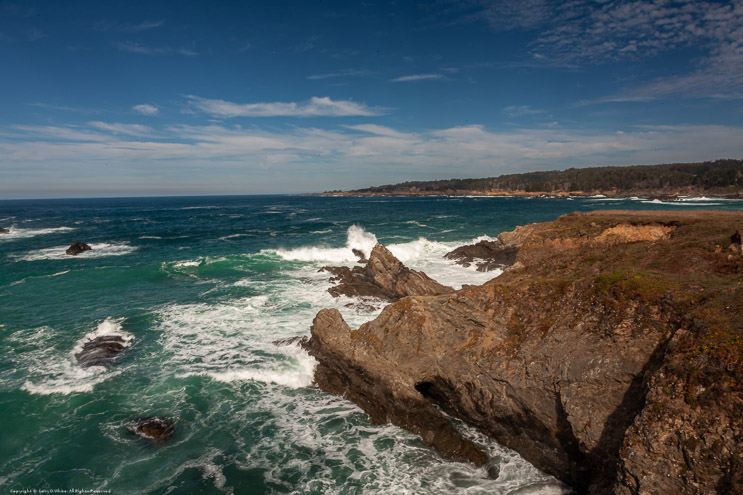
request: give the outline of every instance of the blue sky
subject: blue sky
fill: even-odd
[[[493,176],[507,173],[589,166],[645,164],[743,158],[743,1],[613,1],[481,0],[401,2],[367,0],[362,2],[202,2],[0,1],[0,198],[210,194],[292,193],[354,188],[410,180]]]

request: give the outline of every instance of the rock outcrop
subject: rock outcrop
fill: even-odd
[[[497,241],[482,240],[476,244],[461,246],[444,255],[446,259],[454,260],[459,264],[466,267],[476,264],[478,271],[485,272],[504,267],[509,266],[515,263],[518,251],[518,247],[504,247]]]
[[[439,408],[521,453],[527,460],[583,493],[739,493],[743,491],[743,364],[743,259],[714,249],[743,225],[743,214],[735,212],[629,212],[607,211],[564,216],[554,222],[529,225],[504,238],[518,238],[517,266],[481,287],[466,287],[452,294],[405,298],[386,307],[378,318],[352,331],[335,310],[323,310],[316,316],[308,349],[319,361],[315,377],[318,387],[354,400],[377,422],[389,421],[420,434],[424,441],[452,458],[483,464],[485,456],[449,425]]]
[[[453,292],[452,288],[440,284],[423,273],[407,268],[383,245],[377,244],[373,249],[368,260],[363,260],[364,266],[357,266],[352,269],[345,267],[326,267],[322,269],[332,274],[331,281],[339,283],[328,290],[335,298],[343,295],[351,297],[370,297],[389,302],[393,302],[410,295],[434,295],[447,294]]]
[[[172,419],[164,417],[155,416],[153,417],[145,417],[136,419],[128,426],[128,430],[132,433],[137,435],[145,439],[161,442],[170,438],[175,430],[175,423]]]
[[[127,348],[125,339],[118,335],[104,335],[91,340],[85,343],[81,351],[74,355],[82,367],[99,366],[109,366],[116,357]]]
[[[10,232],[10,230],[5,228],[0,228],[0,234],[9,234]]]
[[[66,254],[74,256],[81,254],[81,253],[92,249],[88,244],[78,241],[72,243],[70,247],[66,249]]]

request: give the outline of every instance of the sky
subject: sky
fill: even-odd
[[[496,176],[501,174],[595,166],[689,162],[743,157],[743,1],[532,0],[326,1],[63,1],[0,1],[0,199],[17,198],[296,193],[351,189],[404,181]]]

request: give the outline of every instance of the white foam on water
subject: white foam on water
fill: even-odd
[[[30,393],[40,395],[82,393],[92,391],[96,385],[122,372],[121,368],[108,368],[101,366],[80,367],[74,354],[80,352],[87,341],[106,335],[115,335],[122,338],[124,347],[130,347],[133,336],[122,330],[121,319],[108,318],[97,325],[96,329],[88,333],[77,342],[73,349],[66,353],[54,346],[54,337],[56,333],[47,326],[13,335],[12,339],[22,339],[36,348],[23,354],[24,362],[20,364],[28,371],[28,378],[20,388]]]
[[[652,200],[640,200],[644,203],[651,204],[668,204],[658,199],[654,199]]]
[[[478,494],[511,493],[516,489],[531,494],[556,495],[570,493],[559,482],[536,469],[514,452],[499,445],[473,430],[463,426],[463,433],[483,448],[501,470],[497,479],[489,479],[485,470],[469,464],[450,461],[424,445],[416,435],[392,425],[370,425],[361,409],[344,399],[323,394],[284,394],[268,387],[252,410],[272,412],[272,436],[245,446],[244,460],[238,458],[238,467],[248,469],[258,466],[268,470],[265,476],[267,480],[285,487],[288,493],[299,488],[314,493],[357,493],[409,494],[427,493],[439,495],[454,493]],[[287,477],[296,481],[287,484]]]
[[[133,252],[138,248],[125,243],[92,243],[91,250],[86,251],[74,256],[65,254],[70,245],[42,249],[29,252],[22,256],[17,256],[16,259],[23,261],[57,260],[60,259],[84,259],[126,255]]]
[[[348,228],[346,245],[344,247],[334,248],[322,246],[315,246],[303,247],[290,250],[279,249],[274,252],[283,259],[289,261],[315,261],[345,263],[354,262],[358,261],[358,257],[353,253],[353,249],[363,252],[366,258],[369,256],[374,246],[377,242],[376,236],[366,231],[361,227],[357,225],[353,225]]]
[[[73,231],[77,229],[69,227],[60,227],[41,229],[36,229],[16,228],[15,226],[11,226],[8,233],[4,234],[0,234],[0,241],[5,240],[10,240],[28,238],[49,234]]]
[[[184,207],[179,209],[184,210],[190,210],[209,209],[216,209],[220,207],[216,206],[193,206],[191,207]]]
[[[163,238],[159,236],[158,236],[140,236],[139,239],[154,239],[158,240]]]

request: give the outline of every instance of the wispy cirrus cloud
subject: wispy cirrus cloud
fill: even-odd
[[[417,74],[402,76],[392,79],[391,78],[391,82],[414,82],[428,80],[437,80],[445,78],[442,74],[432,73],[424,73],[422,74]]]
[[[544,112],[541,110],[535,109],[529,106],[525,105],[514,105],[503,108],[503,112],[512,117],[517,117],[529,115],[534,115],[539,114]]]
[[[132,107],[132,110],[143,115],[152,116],[158,114],[160,110],[156,106],[148,104],[140,104]]]
[[[467,8],[459,8],[462,18],[485,20],[496,31],[519,29],[533,32],[537,35],[528,46],[533,66],[572,67],[648,59],[691,47],[700,52],[687,72],[657,78],[653,81],[635,84],[619,93],[589,101],[596,103],[611,102],[646,101],[671,96],[694,98],[729,97],[743,93],[743,4],[740,0],[726,2],[687,0],[670,1],[624,0],[607,1],[577,0],[556,3],[545,0],[527,0],[520,2],[504,0],[473,0],[465,3]],[[529,62],[519,62],[519,65],[531,66]]]
[[[119,134],[142,137],[152,137],[155,131],[150,127],[145,125],[135,124],[111,123],[98,121],[94,121],[87,124],[93,128],[104,131],[107,131],[115,135]]]
[[[158,28],[165,24],[165,20],[144,20],[135,24],[127,23],[123,23],[107,20],[100,20],[93,23],[93,29],[97,31],[104,32],[112,31],[119,32],[139,32],[146,31]]]
[[[307,102],[276,102],[238,103],[217,99],[210,99],[189,95],[188,99],[192,108],[216,117],[224,118],[245,117],[335,117],[358,116],[377,116],[385,113],[385,109],[374,107],[369,107],[365,104],[346,100],[333,100],[329,97],[313,97]]]
[[[172,55],[197,56],[199,53],[192,50],[182,48],[162,47],[154,47],[131,41],[127,41],[123,42],[118,42],[114,45],[121,51],[140,54],[153,56],[160,55]]]
[[[367,76],[373,74],[372,72],[367,70],[349,69],[345,69],[334,72],[326,73],[309,75],[306,79],[313,80],[318,80],[334,78],[353,77],[360,77]]]

